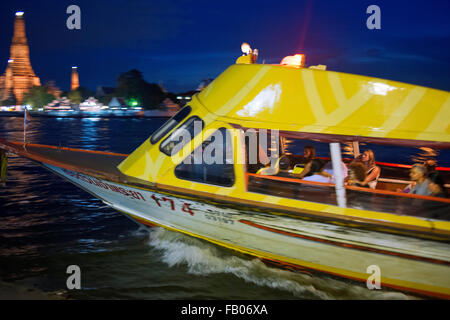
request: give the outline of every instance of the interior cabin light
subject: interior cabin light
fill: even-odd
[[[305,56],[304,54],[296,54],[292,56],[287,56],[283,58],[280,64],[281,65],[283,65],[291,67],[300,68],[304,66]]]

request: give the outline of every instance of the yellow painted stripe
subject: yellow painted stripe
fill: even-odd
[[[426,129],[425,132],[431,132],[436,133],[443,132],[450,133],[450,96],[449,96],[439,111]],[[423,133],[420,133],[417,137],[417,139],[427,139],[428,137],[429,136]]]
[[[332,72],[328,72],[328,77],[331,88],[334,95],[339,106],[340,107],[346,104],[347,98],[342,85],[341,80],[338,73]]]
[[[317,123],[318,122],[325,118],[326,114],[323,107],[322,102],[317,89],[313,71],[307,69],[302,72],[303,84],[309,104],[310,108],[314,115]]]
[[[150,152],[145,152],[145,170],[142,176],[138,177],[144,180],[154,181],[160,172],[160,169],[165,159],[165,155],[161,152],[157,155],[156,161],[152,158]]]
[[[278,204],[280,202],[281,198],[273,196],[266,196],[263,201],[264,202],[274,204]]]
[[[334,132],[339,129],[338,124],[346,119],[354,113],[361,106],[367,102],[372,96],[367,90],[367,88],[363,86],[357,93],[350,98],[346,100],[344,91],[338,75],[332,72],[329,76],[331,87],[333,88],[333,92],[340,107],[323,118],[322,121],[317,122],[313,125],[309,126],[305,126],[300,130],[308,132],[336,133]]]
[[[393,136],[408,139],[415,138],[420,132],[424,132],[429,126],[441,109],[441,107],[448,98],[448,94],[444,92],[441,93],[433,90],[426,90],[425,94],[400,124],[387,135],[388,138]],[[410,130],[414,127],[414,132]]]
[[[426,89],[422,87],[414,87],[409,93],[399,106],[384,123],[380,126],[379,130],[372,130],[369,135],[375,137],[385,137],[392,129],[397,127],[413,109],[416,105],[423,97],[426,91]]]
[[[330,83],[328,73],[326,72],[315,72],[314,75],[316,85],[319,89],[319,93],[325,113],[329,114],[337,109],[339,106]]]

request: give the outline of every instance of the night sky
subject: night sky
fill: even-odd
[[[148,82],[161,83],[170,91],[175,93],[195,89],[202,79],[217,76],[241,55],[240,46],[244,40],[259,50],[259,63],[279,63],[284,56],[296,53],[306,53],[306,64],[326,64],[329,70],[360,74],[407,82],[450,91],[450,1],[381,1],[375,0],[317,1],[219,1],[129,0],[90,1],[63,0],[1,1],[0,8],[0,73],[5,72],[13,30],[14,12],[24,10],[32,67],[43,83],[53,79],[62,90],[69,90],[71,66],[79,66],[80,84],[94,90],[100,85],[115,86],[119,73],[135,68],[141,71]],[[68,15],[65,10],[71,3],[81,7],[81,30],[70,30],[65,26]],[[381,30],[369,30],[366,26],[367,6],[377,4],[381,9]]]

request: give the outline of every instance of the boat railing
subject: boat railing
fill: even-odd
[[[409,198],[418,199],[428,200],[445,203],[450,203],[450,199],[446,198],[437,197],[420,195],[401,192],[391,191],[387,190],[373,189],[362,187],[350,186],[346,185],[345,189],[358,191],[375,194],[394,196],[405,198]],[[246,176],[247,176],[246,180],[248,181],[249,177],[255,177],[269,180],[293,183],[314,186],[329,187],[334,188],[335,184],[331,183],[327,183],[311,181],[307,181],[296,178],[291,178],[279,176],[268,176],[251,173],[246,172]],[[398,181],[399,183],[403,183],[407,184],[411,181]],[[394,180],[393,178],[388,180]]]

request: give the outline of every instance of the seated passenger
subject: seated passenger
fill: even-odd
[[[314,147],[312,146],[305,146],[304,149],[304,154],[298,158],[293,160],[290,165],[294,168],[296,167],[299,168],[305,168],[306,170],[306,167],[312,160],[316,158],[316,152]],[[309,172],[305,172],[306,175]]]
[[[366,176],[366,169],[363,163],[358,161],[355,161],[350,165],[349,170],[349,176],[347,180],[347,184],[351,186],[366,187],[368,187],[368,185],[363,185],[364,180],[365,182]]]
[[[332,176],[328,173],[324,171],[323,170],[323,162],[319,159],[313,159],[312,161],[307,164],[301,174],[298,175],[298,178],[302,179],[306,181],[313,181],[318,182],[331,183]]]
[[[381,171],[380,167],[377,166],[375,162],[375,158],[374,154],[372,150],[368,149],[358,157],[357,161],[362,161],[366,168],[366,177],[364,181],[362,182],[362,186],[367,186],[372,189],[375,189],[379,178],[380,176]]]
[[[304,147],[304,152],[303,156],[304,158],[305,164],[310,162],[311,161],[316,158],[316,152],[314,146],[311,146],[309,145]]]
[[[414,183],[403,190],[408,191],[409,188],[409,193],[414,194],[420,195],[424,195],[428,196],[432,194],[432,193],[429,188],[429,181],[427,178],[426,172],[426,168],[424,165],[418,164],[414,164],[416,165],[413,165],[410,171],[410,176],[413,182]]]
[[[299,168],[304,168],[306,164],[310,162],[312,159],[316,158],[316,152],[314,147],[312,146],[305,146],[304,148],[303,155],[289,154],[283,155],[281,158],[280,165],[280,169],[283,170],[293,170],[294,168],[301,169]]]
[[[428,177],[429,181],[428,188],[431,193],[431,196],[437,197],[441,197],[446,198],[447,196],[444,184],[444,180],[440,174],[436,171],[431,173]]]

